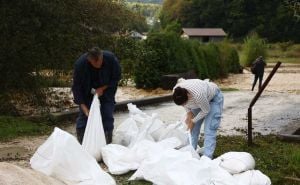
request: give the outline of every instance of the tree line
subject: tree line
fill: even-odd
[[[271,42],[284,41],[289,41],[300,42],[300,36],[299,32],[300,28],[300,20],[294,15],[294,11],[288,1],[278,0],[263,0],[265,1],[257,0],[165,0],[163,6],[160,17],[162,26],[165,27],[172,22],[177,21],[184,27],[221,27],[228,33],[230,37],[238,40],[248,35],[249,33],[254,32],[267,39]]]

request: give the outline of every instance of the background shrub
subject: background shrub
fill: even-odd
[[[252,34],[254,35],[249,36],[244,40],[244,44],[242,54],[241,64],[245,67],[247,66],[248,68],[254,62],[257,57],[262,56],[265,58],[267,54],[266,49],[266,45],[267,47],[265,40],[261,38],[256,34]]]
[[[134,66],[134,80],[138,88],[150,88],[159,87],[162,75],[180,73],[189,72],[187,71],[193,70],[197,73],[198,77],[202,79],[208,78],[213,79],[226,76],[230,72],[237,73],[240,67],[238,54],[236,50],[228,44],[224,43],[225,44],[202,44],[194,40],[187,40],[181,39],[178,33],[172,31],[170,32],[163,31],[161,32],[157,32],[151,33],[143,44],[143,49],[142,53]]]

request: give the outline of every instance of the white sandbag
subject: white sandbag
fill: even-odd
[[[244,152],[229,152],[220,156],[214,160],[218,165],[227,171],[232,174],[236,174],[250,170],[253,170],[255,167],[255,161],[253,157],[250,153]]]
[[[136,122],[132,117],[128,118],[118,126],[116,130],[114,132],[113,143],[125,146],[129,146],[132,141],[136,138],[139,132],[139,129]]]
[[[180,148],[179,151],[186,152],[190,152],[193,158],[198,159],[199,161],[200,157],[199,155],[191,145],[187,145],[187,146]]]
[[[149,131],[153,123],[153,117],[149,117],[151,116],[147,117],[146,118],[144,124],[143,124],[139,130],[139,131],[138,135],[134,138],[133,139],[130,144],[129,146],[130,148],[136,145],[136,143],[141,142],[139,141],[145,140],[154,141],[153,137],[150,135]]]
[[[236,174],[233,176],[237,181],[240,185],[271,185],[271,181],[269,177],[262,173],[261,171],[257,170],[251,170],[238,174]]]
[[[137,106],[131,103],[127,104],[128,109],[130,114],[135,115],[136,114],[145,115],[145,113],[138,108],[137,107]]]
[[[214,163],[208,158],[204,156],[199,160],[193,158],[190,152],[183,152],[176,150],[172,149],[168,149],[162,153],[160,153],[147,160],[144,161],[135,173],[131,176],[129,180],[139,180],[144,179],[151,182],[156,185],[213,185],[238,185],[233,177],[227,172],[218,166]]]
[[[70,185],[114,185],[116,184],[113,178],[107,173],[103,171],[96,161],[90,154],[86,152],[78,142],[75,137],[64,131],[59,129],[60,128],[55,128],[54,132],[51,135],[38,149],[33,156],[30,161],[31,166],[32,168],[49,176],[51,176]]]
[[[150,158],[167,149],[174,148],[178,147],[180,145],[180,141],[176,138],[169,138],[157,143],[147,140],[143,140],[137,143],[131,148],[127,148],[123,146],[112,144],[105,146],[102,150],[102,154],[104,162],[108,168],[109,172],[116,175],[124,174],[132,170],[136,170],[144,160],[148,160]]]
[[[138,142],[142,140],[159,141],[163,140],[167,138],[176,137],[182,142],[181,147],[188,144],[186,128],[179,122],[175,124],[167,125],[165,124],[159,119],[157,114],[153,114],[150,116],[145,113],[132,104],[128,104],[129,114],[129,118],[127,119],[118,126],[114,132],[113,143],[131,147],[135,145]]]
[[[100,110],[100,104],[99,99],[97,94],[95,94],[93,100],[90,110],[84,135],[82,145],[85,150],[94,157],[97,161],[101,161],[101,148],[105,146],[106,145],[106,141],[103,126]]]
[[[129,153],[129,148],[120,145],[114,144],[110,144],[103,147],[102,151],[103,161],[106,165],[108,168],[108,170],[111,174],[118,175],[124,174],[132,170],[136,170],[137,169],[139,165],[140,164],[133,160],[131,161],[127,161],[123,160],[123,156],[128,153]]]
[[[181,142],[182,143],[180,147],[181,147],[185,146],[189,144],[188,133],[185,128],[183,124],[180,122],[176,122],[178,123],[168,125],[164,130],[160,137],[159,136],[159,140],[162,140],[168,138],[174,137],[178,138]]]
[[[149,129],[149,133],[155,141],[159,141],[160,138],[163,133],[164,135],[165,128],[166,130],[166,125],[159,119],[158,118],[157,114],[153,114],[152,117],[152,122],[153,122],[150,128]]]

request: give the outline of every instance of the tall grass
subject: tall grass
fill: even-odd
[[[258,36],[257,34],[254,34],[245,38],[244,42],[241,59],[241,65],[245,67],[249,67],[254,62],[257,57],[262,56],[265,58],[267,55],[267,48],[266,41]]]

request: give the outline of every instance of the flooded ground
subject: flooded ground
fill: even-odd
[[[300,65],[293,65],[283,64],[282,68],[280,68],[261,97],[253,108],[253,122],[254,132],[262,134],[276,134],[282,130],[294,128],[299,128],[300,124]],[[251,99],[255,96],[255,92],[250,91],[253,75],[245,70],[245,74],[240,74],[230,75],[228,79],[219,80],[217,83],[224,88],[235,88],[239,91],[224,92],[224,109],[222,121],[219,131],[221,135],[246,135],[247,121],[247,110]],[[27,175],[39,176],[42,175],[29,170],[29,159],[38,147],[46,140],[48,136],[39,136],[37,137],[28,137],[18,138],[8,142],[0,143],[0,177],[3,174],[10,179],[17,175],[23,178],[25,173],[24,181],[32,176]],[[147,114],[157,113],[161,119],[167,124],[173,123],[181,119],[184,113],[184,109],[171,102],[161,103],[161,104],[142,108]],[[137,98],[149,96],[160,95],[170,93],[170,91],[157,90],[153,91],[133,90],[129,87],[127,88],[121,88],[118,92],[117,98],[121,100],[128,99],[128,97]],[[115,114],[115,123],[116,127],[129,116],[127,112],[119,112]],[[62,125],[63,129],[75,135],[75,124]],[[54,179],[47,179],[47,177],[41,177],[45,183]],[[267,69],[266,78],[272,67]],[[66,89],[67,93],[70,90]],[[23,168],[18,168],[19,165]],[[17,166],[10,166],[12,164]]]

